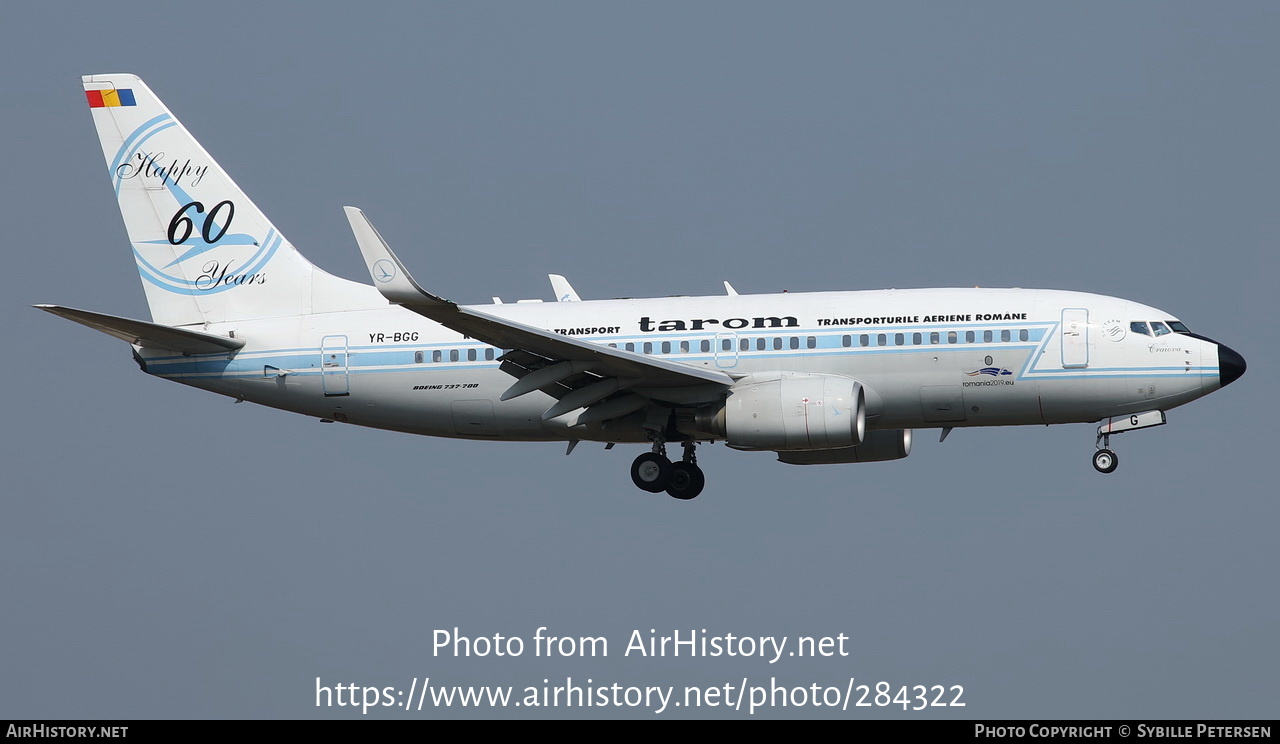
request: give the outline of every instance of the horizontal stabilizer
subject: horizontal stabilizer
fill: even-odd
[[[54,305],[42,304],[34,307],[73,321],[141,347],[167,350],[185,354],[225,353],[239,349],[246,343],[243,339],[232,338],[116,316]]]

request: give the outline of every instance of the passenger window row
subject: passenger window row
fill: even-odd
[[[998,338],[1000,342],[1012,342],[1016,333],[1018,341],[1028,341],[1031,335],[1027,329],[997,331],[987,330],[983,331],[911,333],[844,335],[841,339],[842,347],[851,348],[855,341],[859,347],[882,346],[929,345],[967,343],[993,343]],[[738,351],[796,350],[817,348],[817,338],[813,336],[791,337],[739,337]],[[695,342],[700,353],[709,353],[712,349],[712,341],[708,339],[697,341],[626,342],[621,346],[627,351],[648,354],[685,354],[693,352]],[[435,349],[430,352],[430,361],[434,363],[468,361],[478,361],[482,355],[479,349],[472,347],[464,349]],[[720,338],[719,351],[733,351],[733,338]],[[496,353],[494,347],[485,347],[482,354],[485,361],[494,361]],[[427,361],[427,352],[414,351],[414,363],[421,364]],[[1145,323],[1131,323],[1131,330],[1140,333],[1148,333]],[[1151,326],[1163,328],[1156,335],[1170,332],[1164,324],[1156,322]],[[619,348],[618,343],[608,343],[610,348]]]
[[[800,337],[791,337],[755,338],[739,338],[739,347],[740,351],[750,351],[753,345],[758,350],[763,351],[769,349],[777,350],[788,349],[797,350],[803,347],[809,349],[817,349],[817,340],[815,336]],[[693,342],[686,340],[676,342],[669,341],[655,342],[625,342],[622,347],[627,351],[650,355],[655,354],[691,353]],[[704,354],[712,351],[712,342],[708,339],[702,339],[698,344],[698,350]],[[723,338],[719,340],[721,351],[733,351],[733,339]],[[608,347],[618,348],[618,344],[609,342]]]
[[[477,361],[481,355],[478,349],[473,347],[465,349],[437,349],[431,351],[430,362],[439,363],[446,361],[453,362],[463,361],[464,356],[466,361]],[[483,360],[488,361],[494,361],[496,353],[494,347],[486,347],[483,351]],[[414,363],[421,364],[426,361],[426,352],[420,350],[414,352]]]
[[[883,346],[927,345],[987,343],[1002,342],[1013,342],[1016,335],[1018,341],[1025,342],[1030,340],[1030,331],[1026,329],[1001,329],[1003,330],[929,332],[899,333],[890,334],[884,333],[876,334],[842,335],[842,346],[848,348],[854,345],[855,339],[858,347]]]

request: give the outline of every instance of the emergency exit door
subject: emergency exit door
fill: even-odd
[[[322,339],[321,360],[322,384],[324,396],[342,396],[349,395],[348,371],[348,338],[344,335],[338,336],[327,336]]]

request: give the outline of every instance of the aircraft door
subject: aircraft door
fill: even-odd
[[[738,359],[738,336],[733,333],[722,332],[717,334],[714,340],[715,359],[718,367],[723,368],[731,368],[736,366]]]
[[[322,339],[321,358],[322,386],[325,397],[349,395],[348,370],[348,338],[344,335],[327,336]]]
[[[1084,368],[1088,366],[1089,357],[1088,340],[1088,310],[1081,308],[1065,308],[1062,312],[1060,329],[1062,368]]]

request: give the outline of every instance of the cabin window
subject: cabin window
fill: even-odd
[[[665,342],[661,342],[661,352],[664,354],[669,354],[671,351],[671,342],[667,341],[663,341]]]
[[[877,334],[877,346],[884,347],[882,346],[887,346],[887,334]]]
[[[1028,329],[1019,329],[1019,340],[1024,342],[1029,340],[1029,333]]]
[[[721,340],[721,351],[732,351],[732,340],[727,338]]]
[[[635,352],[635,344],[632,342],[626,342],[625,345],[625,350],[629,352]]]
[[[739,345],[740,351],[749,351],[750,347],[750,339],[746,338],[742,338]]]
[[[1005,329],[1000,332],[1001,342],[1007,342],[1011,341],[1011,333],[1009,329]]]
[[[773,350],[781,350],[783,347],[783,339],[780,337],[775,337],[773,340]]]
[[[643,353],[647,355],[652,354],[653,348],[652,342],[643,342]]]
[[[860,334],[859,340],[860,346],[865,347],[869,346],[870,342],[869,335],[865,334]]]
[[[458,349],[451,349],[449,352],[449,357],[451,362],[457,362],[459,359],[459,353]]]
[[[967,331],[965,334],[965,343],[975,343],[976,339],[976,335],[974,331]]]
[[[950,331],[947,335],[947,341],[949,344],[953,344],[957,343],[958,336],[956,331]]]
[[[471,348],[467,350],[467,361],[476,361],[477,357],[477,349]]]
[[[711,342],[708,340],[702,340],[700,344],[700,348],[701,352],[705,353],[710,351],[711,347]]]
[[[424,362],[424,351],[416,351],[414,354],[414,363],[420,364]]]
[[[790,337],[789,342],[789,348],[793,350],[799,349],[799,337]]]
[[[897,333],[894,337],[894,341],[895,345],[900,346],[905,345],[905,335],[902,333]]]
[[[686,340],[687,341],[681,341],[679,345],[679,349],[681,353],[689,353],[690,349],[690,342]],[[703,343],[706,344],[705,340]]]
[[[983,339],[984,343],[991,343],[994,339],[993,333],[990,329],[983,332]]]
[[[432,361],[439,364],[443,359],[442,354],[442,350],[433,350],[432,355]]]
[[[767,339],[762,337],[757,339],[757,350],[762,351],[766,350]]]
[[[842,335],[842,346],[846,348],[851,347],[852,340],[850,335]]]
[[[940,336],[939,332],[932,332],[930,335],[930,343],[935,345],[940,343]]]
[[[494,349],[491,347],[485,349],[485,360],[490,361],[494,360]]]
[[[617,348],[617,344],[615,343],[610,343],[606,345],[611,348]]]
[[[917,332],[912,334],[912,345],[921,345],[923,340],[922,333]]]
[[[807,348],[812,349],[816,348],[817,344],[816,337],[812,336],[808,336],[806,342]]]

